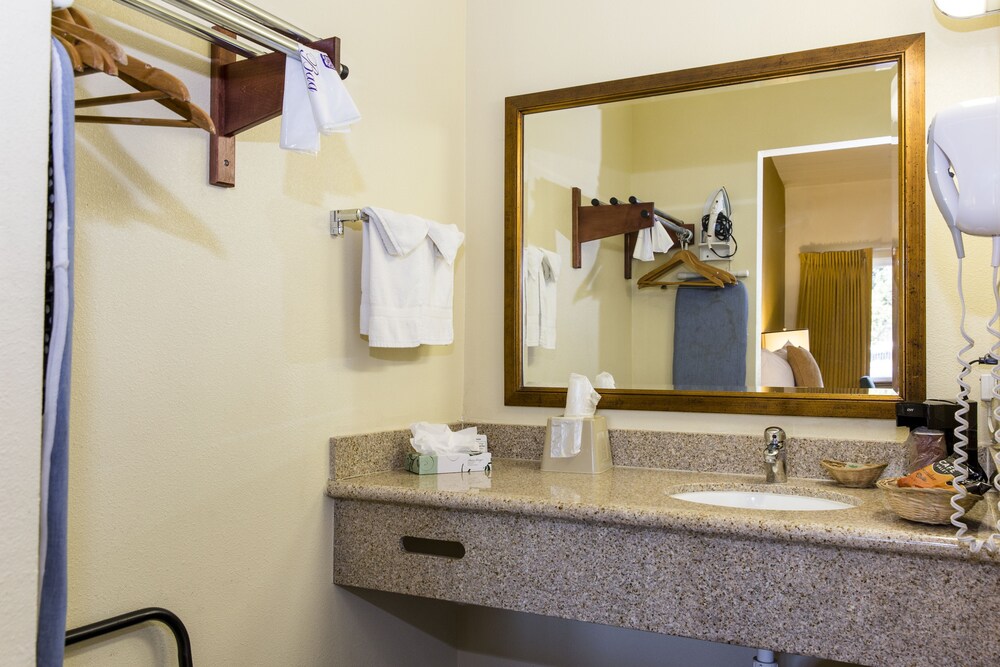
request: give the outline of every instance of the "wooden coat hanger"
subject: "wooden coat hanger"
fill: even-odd
[[[656,286],[663,288],[669,286],[707,286],[722,287],[726,284],[735,284],[739,281],[729,272],[710,265],[702,261],[693,253],[684,247],[673,254],[665,263],[642,276],[638,279],[637,284],[639,289]],[[704,280],[680,281],[660,281],[660,277],[681,265],[685,265],[706,279]]]
[[[53,37],[60,42],[66,51],[72,66],[75,71],[80,72],[84,71],[84,64],[80,55],[73,44],[68,40],[60,35],[53,33]]]
[[[214,135],[216,129],[209,115],[191,102],[188,88],[176,77],[127,54],[115,41],[93,30],[90,20],[79,9],[53,11],[52,22],[53,33],[64,45],[68,42],[77,54],[77,59],[83,64],[77,70],[82,74],[99,71],[115,76],[140,92],[93,98],[77,99],[76,108],[82,108],[151,100],[175,112],[181,119],[170,119],[77,115],[76,120],[80,122],[176,127],[198,127]]]

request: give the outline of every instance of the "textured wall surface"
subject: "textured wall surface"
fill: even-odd
[[[176,611],[191,631],[196,663],[208,665],[398,664],[417,646],[432,665],[454,660],[454,648],[399,616],[332,585],[332,501],[324,495],[330,435],[407,426],[412,420],[452,421],[461,416],[464,251],[457,258],[455,346],[401,350],[370,350],[359,331],[361,231],[355,223],[338,239],[328,234],[328,210],[373,205],[408,212],[464,227],[464,2],[444,0],[414,5],[387,0],[331,6],[311,0],[259,4],[315,34],[341,36],[343,60],[352,69],[347,84],[364,118],[348,134],[324,137],[318,157],[291,154],[278,148],[279,120],[269,122],[237,137],[236,188],[224,190],[207,185],[207,137],[198,130],[87,125],[78,130],[77,314],[70,489],[70,627],[150,604]],[[108,0],[81,1],[95,22],[128,51],[184,79],[196,104],[208,107],[208,45]],[[74,648],[67,664],[167,664],[172,648],[158,627]],[[77,86],[90,94],[121,92],[122,83],[94,74]],[[136,105],[134,113],[158,114],[156,104]]]
[[[0,327],[0,462],[0,592],[0,643],[4,665],[34,665],[37,608],[40,427],[46,205],[49,67],[48,6],[42,3],[26,3],[17,10],[17,19],[2,22],[0,37],[17,57],[17,65],[6,68],[1,80],[8,91],[0,100],[0,114],[8,128],[0,134]]]

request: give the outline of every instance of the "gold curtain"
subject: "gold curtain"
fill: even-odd
[[[800,280],[797,327],[809,329],[811,351],[821,371],[825,387],[846,388],[858,387],[860,377],[869,373],[871,332],[872,248],[860,250],[800,253]]]

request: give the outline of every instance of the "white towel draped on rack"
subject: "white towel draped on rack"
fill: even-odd
[[[362,296],[360,312],[360,332],[368,337],[370,347],[410,348],[422,345],[449,345],[454,340],[453,319],[454,264],[458,249],[464,241],[464,234],[454,225],[447,225],[413,215],[398,213],[386,209],[366,207],[358,217],[369,220],[362,227],[363,248],[362,269]]]

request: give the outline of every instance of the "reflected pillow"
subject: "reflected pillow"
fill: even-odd
[[[773,351],[773,353],[782,359],[787,361],[788,357],[788,347],[796,347],[791,341],[787,341],[782,347],[777,350]]]
[[[804,348],[796,346],[791,345],[787,346],[788,356],[788,361],[792,369],[795,380],[795,386],[800,387],[810,387],[821,388],[824,386],[821,372],[812,354]]]
[[[795,380],[792,368],[788,361],[776,352],[762,348],[761,365],[761,383],[763,386],[776,387],[795,387]]]

